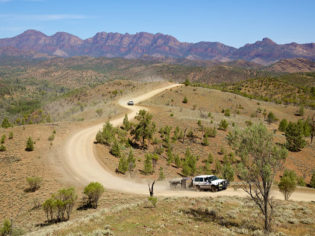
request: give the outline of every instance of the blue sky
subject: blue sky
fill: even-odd
[[[252,43],[267,36],[278,43],[296,42],[300,43],[315,42],[315,0],[191,0],[157,0],[153,1],[147,0],[91,0],[87,1],[81,0],[0,0],[0,38],[14,36],[28,29],[36,29],[48,35],[61,31],[72,33],[84,39],[94,36],[98,32],[103,31],[107,32],[134,33],[143,31],[153,33],[162,33],[172,35],[181,41],[189,42],[208,41],[218,41],[232,46],[239,47],[247,43]]]

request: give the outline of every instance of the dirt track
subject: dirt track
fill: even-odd
[[[148,194],[147,180],[144,180],[137,182],[127,178],[122,178],[115,175],[106,170],[97,160],[94,150],[94,142],[96,134],[102,127],[104,123],[85,128],[72,135],[65,144],[64,154],[61,161],[64,169],[73,179],[76,182],[84,185],[92,181],[97,181],[103,184],[105,188],[125,192],[141,194]],[[170,190],[167,183],[157,183],[155,187],[155,194],[165,196],[181,197],[188,196],[186,197],[223,196],[248,196],[241,190],[234,190],[230,188],[224,191],[215,193],[187,191],[174,191]],[[296,191],[289,199],[299,201],[315,201],[315,191]],[[167,89],[179,86],[178,84],[173,84],[157,89],[132,99],[136,104],[160,93]],[[128,114],[129,120],[133,119],[139,110],[145,108],[137,105],[133,106],[126,106],[127,102],[131,98],[124,98],[119,101],[120,105],[130,110]],[[110,121],[115,126],[120,125],[123,120],[123,116]],[[275,198],[283,199],[282,194],[276,190],[272,192]]]

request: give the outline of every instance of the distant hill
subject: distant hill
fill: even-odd
[[[270,71],[279,72],[286,72],[290,73],[299,72],[311,72],[315,71],[315,62],[307,59],[301,58],[295,58],[291,59],[287,59],[281,60],[273,64],[266,68],[265,69]]]
[[[101,32],[90,38],[83,40],[76,36],[65,32],[59,32],[51,36],[48,36],[38,31],[32,30],[28,30],[21,34],[11,38],[0,39],[0,48],[14,48],[23,52],[30,51],[50,56],[66,57],[77,56],[108,57],[139,58],[147,57],[184,59],[195,60],[216,60],[222,62],[226,62],[234,60],[243,60],[257,63],[267,65],[282,59],[295,58],[306,58],[311,60],[315,60],[315,43],[301,44],[293,43],[280,45],[267,38],[252,44],[247,44],[239,49],[231,47],[218,42],[207,42],[189,43],[181,42],[171,36],[158,33],[154,34],[143,32],[132,34],[109,33]]]

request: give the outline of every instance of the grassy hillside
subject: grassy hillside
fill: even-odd
[[[195,83],[194,86],[197,86],[213,88],[228,92],[238,94],[250,98],[252,98],[264,101],[271,101],[280,104],[287,104],[302,105],[310,107],[314,109],[315,107],[315,73],[310,72],[308,73],[298,73],[286,74],[280,75],[276,77],[261,77],[242,81],[234,83],[222,83],[213,85],[209,85],[205,84]]]

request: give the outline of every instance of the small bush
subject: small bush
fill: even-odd
[[[9,134],[9,139],[13,139],[14,136],[12,130]]]
[[[103,109],[97,109],[96,112],[96,113],[100,118],[103,114]]]
[[[282,119],[279,124],[278,130],[282,132],[285,132],[288,125],[288,121],[286,119]]]
[[[209,153],[207,161],[210,165],[211,164],[213,163],[213,157],[211,153]]]
[[[150,154],[146,154],[146,158],[144,164],[144,171],[143,169],[144,174],[152,174],[153,172],[152,156]]]
[[[224,112],[224,116],[229,117],[230,117],[230,109],[225,109]]]
[[[187,79],[184,81],[184,85],[187,86],[191,85],[191,81],[190,83],[189,79]]]
[[[34,143],[31,137],[29,137],[26,143],[26,147],[25,150],[28,151],[33,151],[34,149]]]
[[[162,167],[160,167],[159,172],[159,176],[158,180],[160,180],[160,181],[165,179],[165,177],[164,172]]]
[[[8,128],[12,126],[8,119],[9,118],[4,118],[1,125],[2,128]]]
[[[295,172],[291,170],[285,170],[283,176],[282,176],[278,185],[280,192],[282,192],[284,196],[285,200],[289,200],[289,198],[291,195],[295,190],[297,183],[297,178]]]
[[[120,157],[121,155],[120,146],[118,142],[116,141],[118,140],[115,140],[112,147],[111,148],[110,153],[116,157]]]
[[[6,151],[6,147],[2,144],[0,146],[0,152],[2,152]]]
[[[70,218],[71,213],[75,203],[77,196],[74,188],[70,188],[66,189],[62,189],[60,190],[55,194],[54,194],[48,199],[44,202],[42,206],[47,218],[48,223],[49,222],[56,222],[60,221],[69,220]]]
[[[208,136],[206,134],[203,139],[202,144],[204,146],[209,146]]]
[[[228,122],[225,120],[221,120],[221,121],[218,128],[219,130],[223,130],[226,131],[228,126]]]
[[[53,141],[55,137],[53,133],[52,136],[51,134],[48,138],[48,141]]]
[[[152,205],[155,209],[157,202],[157,197],[151,197],[151,195],[148,199],[150,203],[151,202]]]
[[[34,192],[38,189],[40,188],[40,183],[41,185],[42,179],[39,177],[27,177],[26,180],[29,185],[29,190],[33,192]]]
[[[300,106],[298,111],[296,113],[297,116],[304,116],[304,106],[302,106],[304,105]]]
[[[188,102],[188,100],[186,96],[185,96],[182,102],[182,103],[187,104]]]
[[[10,220],[6,219],[5,219],[3,223],[1,228],[0,229],[0,235],[3,236],[7,236],[12,235],[12,224]]]
[[[234,170],[230,164],[224,164],[222,171],[222,175],[224,179],[228,180],[230,182],[234,180]]]
[[[269,112],[267,118],[267,122],[270,124],[276,121],[277,121],[277,119],[273,112]]]
[[[128,169],[128,165],[127,161],[125,157],[125,155],[122,155],[119,160],[118,171],[119,172],[123,174],[125,174],[126,173]]]
[[[306,184],[304,178],[301,176],[297,176],[297,185],[300,186],[306,186]]]
[[[248,120],[246,121],[245,122],[246,126],[251,126],[253,124],[252,121]]]
[[[84,193],[87,197],[87,206],[95,208],[97,208],[98,203],[99,199],[103,193],[104,192],[104,188],[103,185],[97,182],[92,182],[84,188]]]
[[[6,139],[6,135],[4,133],[1,137],[1,139],[0,143],[3,144],[4,144]]]
[[[215,127],[211,128],[205,128],[204,135],[204,136],[207,135],[209,137],[216,137],[216,134],[217,132]]]

